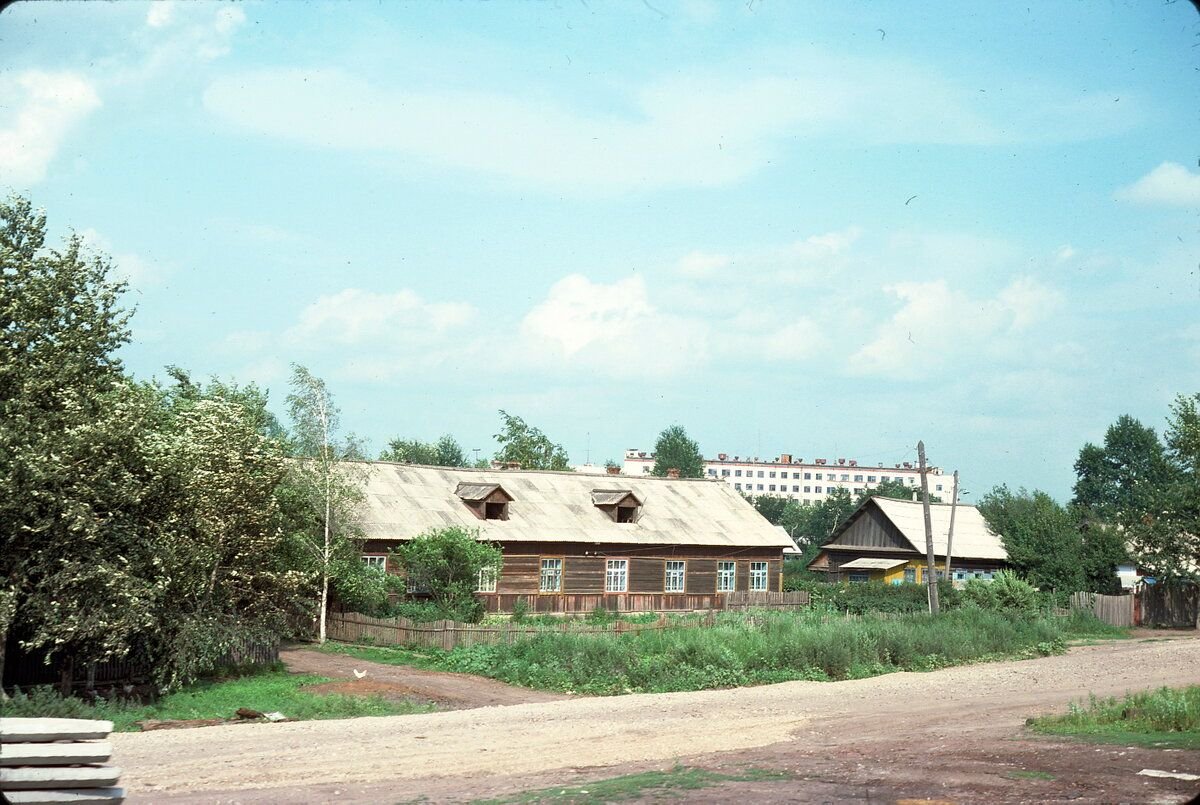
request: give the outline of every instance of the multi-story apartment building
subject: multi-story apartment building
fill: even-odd
[[[861,464],[857,460],[842,458],[815,458],[810,461],[786,453],[769,460],[720,453],[714,458],[705,459],[705,476],[722,480],[744,494],[789,497],[807,504],[823,500],[836,488],[844,487],[853,495],[889,480],[898,481],[915,490],[920,490],[920,471],[914,463],[907,462],[886,466],[882,463],[870,466]],[[625,454],[623,473],[636,476],[650,474],[655,462],[655,454],[630,448]],[[948,502],[953,494],[953,476],[945,474],[939,467],[929,467],[929,494]]]

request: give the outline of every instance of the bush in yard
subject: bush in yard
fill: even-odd
[[[809,591],[813,603],[826,606],[841,612],[858,615],[870,613],[889,613],[896,614],[928,612],[928,594],[926,585],[909,583],[895,585],[882,582],[854,583],[841,583],[813,582],[799,587]],[[943,609],[954,609],[958,604],[958,593],[948,581],[942,580],[938,582],[939,600]]]
[[[455,526],[423,533],[395,550],[393,555],[403,567],[408,578],[410,587],[427,590],[446,619],[477,623],[484,614],[482,604],[475,596],[481,570],[490,569],[498,571],[502,558],[500,548],[478,540],[478,531]]]
[[[965,603],[981,609],[1005,612],[1018,616],[1031,617],[1036,616],[1042,609],[1042,597],[1034,587],[1011,572],[1001,570],[990,583],[975,579],[969,580],[961,592],[961,597]]]

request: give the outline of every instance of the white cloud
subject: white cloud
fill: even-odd
[[[1116,195],[1118,199],[1142,204],[1193,207],[1200,206],[1200,174],[1191,171],[1182,165],[1172,162],[1164,162],[1132,184],[1117,191]]]
[[[1057,263],[1067,262],[1076,256],[1077,252],[1075,248],[1068,244],[1059,247],[1055,252],[1055,259]]]
[[[160,266],[133,252],[118,252],[111,240],[94,229],[88,228],[78,233],[85,247],[97,255],[110,257],[114,267],[112,278],[126,282],[135,289],[142,288],[159,283],[162,279],[164,271]]]
[[[378,293],[351,288],[319,298],[301,312],[298,323],[285,333],[285,342],[313,348],[328,344],[361,347],[387,352],[416,348],[434,343],[448,333],[469,323],[476,314],[475,308],[465,303],[429,303],[410,290],[402,290],[392,293]]]
[[[94,85],[79,73],[67,71],[53,72],[26,70],[3,82],[0,92],[0,109],[9,110],[9,115],[0,115],[0,174],[10,183],[35,183],[43,179],[49,166],[63,143],[83,120],[102,104]]]
[[[467,90],[403,83],[385,87],[339,69],[265,69],[224,76],[210,84],[203,99],[209,112],[247,129],[314,147],[389,152],[416,165],[448,166],[572,192],[613,192],[640,188],[714,186],[737,181],[765,167],[796,139],[830,137],[875,143],[940,143],[986,145],[1006,142],[1086,139],[1129,126],[1129,104],[1118,119],[1108,107],[1078,108],[1070,92],[1040,86],[1035,93],[1018,82],[986,104],[974,89],[907,62],[852,58],[810,49],[760,57],[755,76],[745,77],[743,64],[726,70],[707,65],[644,84],[601,112],[583,110],[574,99],[555,101],[534,90],[511,91],[492,87]]]
[[[161,28],[170,24],[175,11],[176,4],[167,0],[160,0],[151,4],[146,16],[146,26],[153,28]]]
[[[805,237],[787,244],[729,254],[693,251],[680,258],[674,266],[675,273],[688,280],[721,280],[740,283],[753,282],[772,284],[809,284],[828,277],[830,272],[843,266],[850,251],[862,234],[862,229],[853,227]]]
[[[541,365],[547,368],[572,369],[616,375],[659,375],[672,374],[706,363],[709,352],[709,331],[703,322],[657,309],[650,301],[645,283],[641,277],[631,277],[608,284],[595,283],[580,275],[569,275],[550,288],[546,298],[531,309],[521,321],[521,359],[531,366]]]
[[[923,378],[948,367],[961,368],[988,360],[1022,360],[1042,349],[1026,332],[1046,319],[1061,303],[1058,292],[1027,276],[1017,279],[990,298],[973,298],[962,292],[953,290],[945,280],[899,283],[883,288],[903,303],[890,319],[877,328],[875,337],[850,356],[849,368],[853,373],[898,378]]]

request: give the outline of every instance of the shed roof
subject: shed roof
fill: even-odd
[[[461,469],[365,461],[364,501],[358,521],[368,539],[406,540],[430,529],[451,526],[478,528],[483,539],[510,542],[564,542],[782,548],[793,544],[726,483],[718,480],[615,476],[610,480],[594,475],[566,472]],[[511,497],[507,520],[479,520],[456,493],[461,487],[493,488],[498,485]],[[616,523],[594,504],[594,495],[618,495],[622,498],[630,492],[641,502],[642,509],[636,523]]]
[[[975,506],[959,503],[957,507],[953,540],[953,557],[963,558],[1007,560],[1008,556],[998,535],[991,530]],[[918,553],[925,553],[925,535],[922,503],[874,496],[865,501],[834,533],[831,542],[835,543],[853,522],[870,506],[874,505],[892,522]],[[942,556],[946,554],[951,504],[930,504],[933,544],[935,555]]]
[[[906,564],[908,560],[904,559],[878,558],[858,558],[840,565],[840,569],[890,569],[900,565]]]

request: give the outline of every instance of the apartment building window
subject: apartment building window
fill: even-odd
[[[774,484],[770,484],[768,488],[768,491],[772,492],[776,491],[776,485]]]
[[[645,464],[642,468],[642,473],[645,474],[649,474],[651,471],[651,467]]]
[[[871,475],[867,475],[867,482],[870,483],[875,483],[876,481],[876,476]]]
[[[736,490],[741,490],[742,488],[742,484],[740,483],[735,483],[734,486]]]
[[[764,477],[764,471],[760,470],[758,471],[757,472],[757,477],[762,478]]]
[[[883,475],[882,474],[879,478],[880,482],[886,482],[889,480],[889,476]]]
[[[800,486],[798,485],[793,485],[792,488],[792,492],[795,493],[799,493],[800,491]]]
[[[563,559],[559,558],[553,559],[542,558],[540,564],[540,576],[539,591],[543,593],[560,592],[562,585],[562,577]]]
[[[717,564],[717,586],[716,588],[718,592],[731,592],[736,590],[736,561],[719,561]]]
[[[621,592],[626,592],[627,588],[628,570],[628,560],[622,559],[617,560],[607,560],[606,565],[605,591],[610,593]]]
[[[813,475],[809,472],[805,472],[804,475],[804,480],[811,480]]]
[[[819,472],[815,474],[815,479],[818,480],[822,480],[823,478],[823,474]]]
[[[707,471],[707,475],[711,477],[716,477],[717,473],[716,469],[712,468],[708,468]]]
[[[801,474],[799,472],[795,472],[791,475],[794,480],[798,480],[801,478]]]
[[[774,471],[770,471],[769,473],[769,477],[771,478],[775,478],[776,476],[776,472]]]
[[[822,486],[815,486],[813,490],[817,493],[822,493],[823,489]]]
[[[721,476],[723,477],[727,477],[730,475],[730,471],[727,469],[722,469],[721,472]]]
[[[853,480],[856,482],[862,482],[863,480],[863,475],[859,474],[855,474]]]
[[[757,491],[762,491],[763,489],[763,484],[757,484]]]
[[[479,570],[477,582],[477,592],[490,593],[495,593],[497,590],[497,577],[498,575],[496,567],[484,567]]]
[[[665,565],[664,592],[670,593],[675,592],[680,593],[684,592],[685,586],[685,575],[686,561],[668,560]]]
[[[749,570],[749,589],[752,591],[766,591],[768,588],[768,562],[751,562]]]
[[[806,493],[811,493],[811,486],[807,485],[803,486],[803,491]]]
[[[936,487],[936,491],[942,491],[943,487],[943,485],[941,484],[937,484]]]
[[[741,477],[742,475],[742,470],[738,469],[734,471],[735,477]]]
[[[850,480],[848,474],[841,474],[841,481],[845,482]]]

